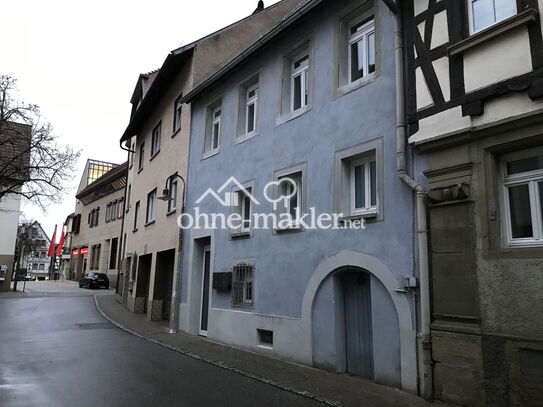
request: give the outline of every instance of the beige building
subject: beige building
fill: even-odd
[[[408,65],[406,75],[409,142],[416,152],[427,160],[424,170],[428,190],[431,243],[432,299],[431,347],[433,360],[435,397],[444,401],[465,406],[543,406],[543,228],[543,79],[542,0],[465,0],[445,1],[411,0],[404,3],[405,39]]]
[[[260,34],[276,24],[298,1],[285,0],[263,10],[258,9],[250,16],[170,53],[159,70],[139,77],[131,102],[133,107],[130,122],[121,139],[129,149],[128,169],[127,202],[124,225],[125,244],[123,257],[126,261],[123,267],[123,304],[133,312],[146,313],[148,318],[153,320],[170,319],[173,287],[175,283],[174,270],[178,270],[180,233],[177,223],[184,195],[184,180],[186,176],[191,113],[189,105],[179,102],[205,74],[215,69],[238,50],[253,42]],[[167,186],[170,196],[164,201],[157,200]]]
[[[76,197],[76,205],[71,224],[70,236],[71,242],[71,252],[70,273],[73,279],[78,280],[87,272],[106,273],[109,278],[111,287],[115,287],[117,281],[118,267],[118,259],[120,255],[122,218],[124,209],[127,163],[120,165],[92,160],[88,160],[84,171]]]

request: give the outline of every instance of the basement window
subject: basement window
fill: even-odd
[[[270,330],[258,329],[257,330],[259,342],[260,345],[265,347],[269,347],[269,348],[273,347],[273,331]]]

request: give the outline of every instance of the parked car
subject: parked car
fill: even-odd
[[[106,274],[100,273],[91,273],[86,274],[83,278],[79,280],[79,287],[85,287],[90,289],[98,287],[103,287],[107,289],[109,288],[109,280]]]
[[[35,275],[31,273],[27,273],[25,279],[28,281],[36,281],[36,277]]]

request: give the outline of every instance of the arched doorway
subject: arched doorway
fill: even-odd
[[[349,266],[333,270],[322,282],[316,294],[313,307],[312,325],[313,364],[318,367],[339,372],[345,372],[375,380],[376,382],[399,388],[401,387],[400,338],[398,319],[393,301],[381,282],[365,269]]]
[[[344,276],[353,273],[368,276],[371,302],[371,329],[373,364],[373,374],[376,382],[402,388],[407,391],[416,392],[417,375],[416,362],[416,333],[412,310],[408,295],[401,290],[399,279],[384,263],[374,257],[356,251],[341,251],[320,262],[307,285],[302,307],[302,332],[312,344],[307,350],[307,358],[317,367],[340,372],[347,372],[347,358],[345,321]]]

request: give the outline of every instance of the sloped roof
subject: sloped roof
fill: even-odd
[[[109,171],[93,182],[76,195],[76,198],[80,200],[85,206],[95,201],[126,187],[126,174],[128,165],[128,161]]]
[[[300,0],[292,10],[282,18],[280,22],[265,33],[256,38],[255,41],[245,48],[237,50],[228,58],[224,62],[218,69],[210,73],[196,84],[194,85],[193,89],[180,100],[185,103],[189,103],[206,89],[225,75],[247,58],[259,50],[287,28],[297,21],[302,17],[326,0]]]
[[[285,7],[290,9],[290,4],[296,4],[299,0],[283,0],[248,16],[199,39],[191,43],[171,51],[160,68],[140,105],[133,113],[130,121],[120,140],[122,142],[127,140],[137,134],[140,128],[145,122],[166,90],[167,90],[183,65],[193,54],[198,44],[208,39],[216,37],[246,21],[253,19],[268,18],[270,23],[275,27],[276,21],[280,21],[284,18],[281,10]],[[279,15],[269,16],[274,13]],[[254,39],[248,42],[252,43]],[[211,69],[216,70],[213,66]]]

